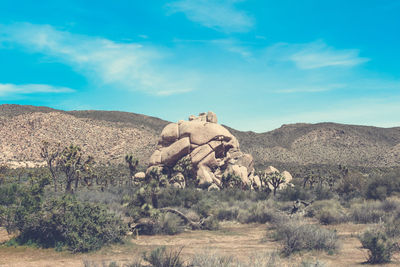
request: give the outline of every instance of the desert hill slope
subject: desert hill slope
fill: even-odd
[[[155,148],[161,130],[168,122],[157,118],[133,113],[113,111],[64,111],[43,107],[12,105],[0,105],[0,162],[8,162],[14,164],[18,162],[41,162],[39,152],[42,140],[67,144],[73,143],[81,145],[85,152],[94,155],[98,162],[122,162],[125,153],[134,153],[144,165]],[[359,166],[400,166],[400,127],[392,128],[383,128],[364,126],[347,125],[331,123],[305,124],[296,124],[284,125],[278,129],[266,133],[243,132],[227,127],[239,140],[242,150],[253,155],[257,165],[263,165],[283,162],[302,165],[309,164],[341,164]]]

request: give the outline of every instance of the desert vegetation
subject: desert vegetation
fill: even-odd
[[[15,233],[14,238],[5,242],[2,246],[30,246],[46,248],[53,248],[57,251],[86,252],[99,249],[107,244],[128,242],[129,238],[144,235],[176,235],[188,230],[213,231],[220,229],[220,225],[228,222],[265,224],[265,237],[276,242],[276,255],[263,255],[263,264],[250,266],[273,266],[266,263],[308,251],[319,251],[328,255],[340,254],[341,238],[335,230],[335,225],[350,223],[367,225],[366,230],[358,235],[368,263],[388,263],[399,250],[400,222],[400,173],[398,169],[380,169],[375,172],[363,173],[357,168],[333,166],[305,170],[299,166],[294,172],[293,185],[277,190],[279,186],[255,188],[243,187],[238,178],[233,175],[222,179],[228,186],[218,191],[199,190],[192,181],[191,163],[186,159],[180,161],[172,168],[184,174],[186,188],[173,187],[163,172],[154,168],[142,179],[136,179],[134,173],[144,169],[132,155],[127,155],[120,165],[95,165],[95,158],[83,154],[78,146],[71,145],[43,154],[48,156],[47,167],[35,168],[11,169],[4,165],[0,170],[0,224],[10,233]],[[241,266],[237,259],[215,255],[207,257],[198,255],[189,259],[182,257],[179,252],[161,247],[137,259],[131,266],[140,266],[145,263],[154,266]],[[272,178],[264,177],[265,185],[271,179],[283,179],[274,172]],[[303,263],[299,266],[322,266],[321,263]],[[50,164],[51,159],[58,164]],[[90,261],[84,264],[90,266]]]

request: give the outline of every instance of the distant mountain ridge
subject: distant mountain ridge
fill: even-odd
[[[125,153],[134,153],[143,164],[147,164],[148,157],[155,149],[160,131],[170,122],[157,118],[128,112],[110,111],[65,111],[44,107],[13,105],[0,105],[0,162],[41,162],[39,151],[42,140],[47,140],[55,142],[60,141],[65,144],[74,143],[81,145],[85,151],[93,155],[101,162],[122,163]],[[239,140],[242,150],[253,155],[256,165],[287,163],[300,165],[315,164],[341,164],[355,166],[384,167],[400,166],[400,127],[386,128],[328,123],[307,124],[303,123],[285,125],[272,131],[261,133],[239,131],[226,126]]]

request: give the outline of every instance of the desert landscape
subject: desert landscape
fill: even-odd
[[[382,128],[324,123],[287,125],[267,133],[241,132],[219,124],[217,115],[212,112],[204,113],[173,123],[142,115],[130,113],[95,111],[79,111],[67,112],[43,107],[12,105],[0,105],[2,162],[1,179],[1,266],[139,266],[287,266],[359,266],[374,260],[393,267],[400,263],[397,259],[398,214],[400,206],[397,187],[400,170],[396,148],[400,142],[400,128]],[[101,209],[101,217],[91,213],[93,209]],[[104,223],[99,234],[95,222]],[[78,231],[77,235],[70,235],[66,229]],[[60,213],[60,208],[66,205],[72,207]],[[299,154],[299,147],[308,147]],[[82,214],[79,209],[89,210]],[[65,218],[76,218],[72,222]]]
[[[33,267],[61,266],[108,267],[305,267],[400,266],[400,52],[400,0],[341,0],[329,1],[307,0],[170,0],[158,1],[0,0],[0,266]]]

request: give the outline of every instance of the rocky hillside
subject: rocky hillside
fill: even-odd
[[[122,162],[125,153],[135,153],[142,163],[146,164],[149,157],[154,150],[159,135],[162,129],[168,122],[156,118],[143,115],[124,112],[108,111],[75,111],[67,112],[44,107],[9,105],[0,105],[0,162],[8,162],[15,165],[19,162],[37,163],[41,161],[39,153],[42,140],[57,141],[66,144],[72,143],[81,145],[86,152],[93,155],[99,162]],[[400,166],[400,127],[392,128],[383,128],[325,123],[317,124],[300,124],[284,125],[280,128],[266,133],[243,132],[228,128],[238,138],[242,150],[253,155],[257,165],[261,165],[281,162],[297,164],[339,164],[365,166]]]
[[[93,155],[97,162],[108,163],[122,163],[125,154],[134,153],[144,165],[154,150],[157,142],[157,137],[165,122],[158,119],[140,115],[118,112],[95,112],[89,111],[65,112],[42,107],[3,105],[0,108],[0,162],[7,162],[12,166],[38,165],[42,160],[40,156],[41,143],[45,140],[51,143],[72,144],[79,144],[87,154]]]
[[[298,124],[284,125],[278,129],[268,132],[259,134],[251,132],[242,132],[230,129],[233,134],[238,137],[240,143],[244,151],[251,154],[257,159],[259,164],[282,162],[304,165],[311,164],[339,164],[357,166],[383,167],[400,166],[400,127],[392,128],[382,128],[366,126],[347,125],[331,123],[305,124]]]

